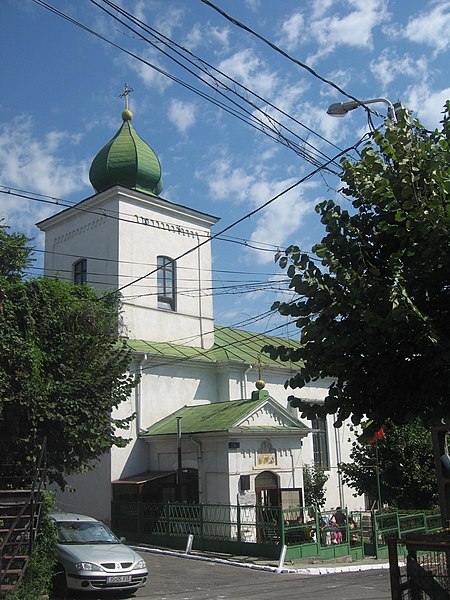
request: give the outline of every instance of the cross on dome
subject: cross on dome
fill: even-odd
[[[124,86],[124,91],[119,96],[119,98],[124,98],[125,104],[125,110],[129,110],[128,99],[129,94],[133,92],[134,90],[133,88],[129,87],[127,83],[125,83]]]

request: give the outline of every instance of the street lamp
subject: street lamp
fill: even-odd
[[[331,104],[328,109],[327,112],[328,115],[337,117],[341,117],[345,116],[348,112],[362,106],[364,107],[365,105],[382,102],[388,105],[388,116],[395,124],[397,120],[395,109],[392,103],[388,99],[384,98],[374,98],[376,99],[363,100],[359,101],[339,102]]]

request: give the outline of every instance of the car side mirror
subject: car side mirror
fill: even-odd
[[[121,543],[125,543],[126,542],[126,538],[124,537],[120,537],[119,539]]]

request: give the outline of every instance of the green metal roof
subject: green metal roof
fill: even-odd
[[[294,431],[309,431],[308,427],[287,412],[275,401],[267,395],[256,394],[257,398],[249,400],[238,400],[193,406],[186,406],[180,409],[149,427],[142,437],[148,437],[177,434],[177,417],[182,417],[182,434],[193,434],[198,433],[238,431],[246,432],[253,431],[275,431],[279,432]],[[271,426],[245,426],[239,427],[238,425],[244,418],[267,401],[280,412],[285,415],[290,424],[286,426],[277,425]]]
[[[179,359],[194,359],[206,362],[231,361],[246,363],[260,363],[262,367],[267,366],[281,366],[288,369],[291,363],[278,360],[272,360],[268,354],[262,352],[262,348],[266,345],[281,346],[287,346],[298,349],[301,345],[296,341],[278,337],[264,335],[246,331],[233,329],[226,327],[214,327],[214,344],[211,350],[171,343],[163,343],[141,340],[126,340],[126,344],[133,350],[163,357],[173,357]],[[303,365],[296,362],[295,367],[299,368]]]
[[[90,182],[98,193],[116,185],[121,185],[130,189],[134,189],[157,195],[163,190],[163,184],[161,167],[157,156],[147,143],[139,137],[131,123],[132,113],[128,109],[122,112],[123,123],[116,135],[101,149],[92,162],[89,174]]]

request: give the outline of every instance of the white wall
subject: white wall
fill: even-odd
[[[64,493],[54,486],[53,489],[56,495],[56,509],[66,512],[73,512],[94,517],[104,522],[109,525],[111,516],[111,501],[112,497],[111,476],[111,457],[109,453],[101,458],[95,469],[79,476],[71,476],[67,477],[67,481],[70,487],[74,488],[74,492],[68,489]]]

